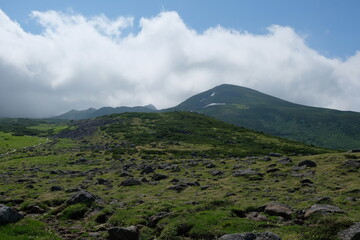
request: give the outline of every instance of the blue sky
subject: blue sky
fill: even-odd
[[[307,37],[307,44],[325,56],[345,58],[354,54],[360,47],[360,1],[356,0],[255,0],[229,0],[225,1],[215,0],[118,0],[91,1],[87,0],[35,0],[31,1],[25,0],[0,0],[0,8],[10,17],[18,22],[28,31],[38,33],[41,29],[29,16],[30,12],[34,10],[40,11],[55,10],[66,12],[71,11],[87,16],[93,16],[102,13],[111,19],[120,16],[135,16],[135,22],[142,17],[149,17],[157,15],[161,11],[177,11],[186,24],[197,31],[203,31],[213,26],[220,25],[224,27],[254,33],[264,33],[268,26],[275,24],[292,27],[300,34]]]
[[[105,106],[135,106],[153,104],[160,109],[175,106],[195,94],[225,83],[247,87],[299,104],[343,110],[360,111],[360,13],[360,1],[350,0],[224,0],[132,0],[122,1],[108,0],[96,1],[74,0],[0,0],[0,117],[44,117],[57,115],[72,109],[98,108]]]

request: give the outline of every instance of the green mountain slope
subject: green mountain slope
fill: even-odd
[[[176,156],[209,156],[213,157],[226,156],[233,156],[266,155],[272,152],[277,152],[283,154],[311,154],[329,152],[329,150],[322,149],[299,143],[267,135],[230,124],[195,113],[187,112],[169,112],[165,113],[127,113],[119,115],[111,115],[101,118],[113,123],[102,127],[101,130],[106,132],[110,138],[111,143],[116,139],[121,140],[138,147],[136,151],[143,151],[149,154],[168,154]],[[99,119],[95,119],[90,121],[99,121]],[[130,149],[131,152],[136,149]]]
[[[196,95],[188,99],[174,108],[167,109],[166,111],[192,111],[200,113],[240,126],[264,132],[272,135],[279,136],[313,145],[338,149],[360,148],[360,113],[354,112],[333,110],[322,108],[310,107],[292,103],[270,96],[248,88],[225,84]]]
[[[209,240],[218,239],[225,234],[240,233],[257,233],[272,232],[284,240],[336,240],[338,232],[348,228],[354,223],[360,221],[360,193],[358,182],[360,167],[360,153],[344,153],[318,148],[271,136],[223,122],[197,113],[185,112],[167,112],[163,113],[131,113],[115,114],[97,118],[75,121],[6,120],[2,125],[7,134],[0,134],[0,143],[7,148],[0,151],[0,203],[21,212],[25,216],[21,221],[0,226],[0,239],[61,239],[65,240],[78,239],[98,240],[115,239],[108,236],[114,228],[134,226],[139,228],[139,238],[143,240],[157,239],[162,240],[176,239],[181,240]],[[37,129],[36,136],[12,136],[20,123],[25,133],[30,129]],[[314,206],[320,208],[316,213]]]

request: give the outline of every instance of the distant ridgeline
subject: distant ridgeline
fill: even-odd
[[[360,148],[360,112],[341,111],[323,108],[312,107],[291,103],[283,100],[251,89],[233,85],[224,84],[191,97],[182,103],[172,108],[161,110],[162,112],[179,111],[189,111],[201,113],[232,124],[263,132],[269,134],[286,138],[317,146],[338,149],[347,149]],[[87,119],[114,113],[133,112],[159,112],[153,105],[139,107],[127,107],[92,109],[81,111],[77,111],[73,110],[62,115],[55,117],[61,119]]]

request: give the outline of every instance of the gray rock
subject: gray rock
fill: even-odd
[[[141,185],[142,182],[140,180],[132,178],[129,178],[125,180],[120,183],[120,186],[130,186]]]
[[[64,189],[60,186],[52,186],[50,189],[50,191],[60,191]]]
[[[186,184],[176,184],[178,185],[174,185],[167,188],[169,190],[173,190],[177,192],[180,192],[186,189],[188,185]]]
[[[316,213],[323,215],[325,214],[332,213],[345,213],[338,207],[333,205],[321,204],[316,204],[314,205],[313,205],[305,212],[304,217],[307,218]]]
[[[108,231],[108,239],[111,240],[138,240],[140,239],[140,235],[139,230],[136,226],[129,226],[131,227],[124,228],[118,227],[110,228]]]
[[[153,167],[149,166],[145,166],[141,173],[142,174],[148,174],[154,172],[154,171]]]
[[[268,156],[266,156],[262,158],[262,160],[268,162],[266,161],[271,161],[272,159]]]
[[[288,206],[281,204],[273,202],[265,205],[265,207],[264,212],[270,215],[280,216],[286,218],[286,219],[290,219],[293,212]]]
[[[347,168],[359,169],[360,167],[360,160],[350,159],[343,163],[343,166]]]
[[[214,177],[215,176],[223,175],[225,173],[223,171],[215,169],[215,170],[210,171],[210,175],[211,173]]]
[[[98,196],[94,195],[89,192],[84,190],[80,190],[80,191],[74,194],[67,202],[68,205],[80,203],[83,203],[90,204],[94,202],[101,202],[101,200]]]
[[[148,226],[153,228],[154,227],[155,227],[158,222],[162,219],[170,215],[170,213],[168,212],[160,212],[155,215],[151,216],[149,220]]]
[[[250,213],[246,213],[246,217],[255,221],[268,221],[269,219],[265,216],[261,214],[258,212],[248,212]]]
[[[228,234],[223,236],[218,239],[220,240],[281,240],[281,238],[273,233],[271,232],[266,232],[262,233],[246,233]]]
[[[338,237],[342,240],[360,240],[360,222],[356,222],[358,223],[355,223],[349,228],[343,231],[339,232]]]
[[[292,159],[290,157],[286,157],[281,159],[277,162],[284,165],[287,164],[291,164],[292,163]]]
[[[0,204],[0,226],[3,225],[11,223],[13,223],[17,222],[23,218],[23,215],[20,214],[15,210],[5,205]]]
[[[310,167],[316,167],[317,165],[314,161],[308,160],[303,160],[305,161],[301,161],[298,165],[299,167],[303,166]]]
[[[169,176],[162,174],[156,173],[152,176],[152,180],[155,181],[159,181],[165,179],[169,178],[167,177]]]

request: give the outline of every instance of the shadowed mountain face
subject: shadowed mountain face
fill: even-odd
[[[53,117],[58,119],[77,120],[94,118],[107,115],[116,113],[135,112],[156,112],[158,111],[154,105],[150,104],[149,105],[143,106],[127,107],[125,106],[113,108],[111,107],[105,107],[98,109],[90,108],[86,110],[72,110],[61,115],[55,117]]]
[[[194,96],[188,99],[174,108],[167,109],[167,111],[194,111],[200,113],[240,126],[265,132],[272,135],[279,136],[319,146],[326,147],[343,149],[356,148],[360,147],[360,113],[334,110],[322,108],[310,107],[291,103],[259,92],[251,89],[237,86],[224,84]]]

